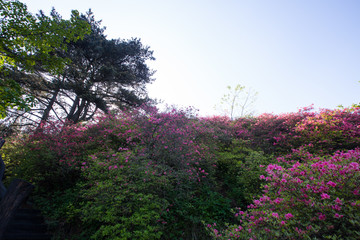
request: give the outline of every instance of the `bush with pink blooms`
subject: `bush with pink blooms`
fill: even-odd
[[[251,147],[269,153],[285,153],[298,148],[303,145],[312,144],[316,147],[313,150],[329,153],[339,150],[346,150],[356,148],[360,143],[360,107],[355,107],[331,110],[327,109],[321,109],[320,112],[312,112],[313,108],[309,107],[300,110],[296,113],[290,113],[277,115],[271,114],[263,114],[257,117],[251,118],[241,118],[234,121],[234,127],[239,138],[248,140]]]
[[[360,108],[356,107],[315,112],[310,108],[305,108],[296,113],[282,114],[263,114],[257,117],[240,118],[233,121],[225,117],[215,117],[199,118],[193,109],[171,109],[163,112],[148,106],[110,115],[102,115],[90,122],[75,125],[68,122],[47,122],[33,132],[16,136],[8,140],[2,151],[7,167],[7,183],[13,177],[19,177],[34,183],[36,188],[33,198],[38,207],[54,222],[53,230],[58,239],[117,239],[234,239],[345,239],[359,239],[360,209],[359,191],[360,137]]]
[[[295,130],[298,137],[297,141],[303,144],[313,144],[317,148],[314,150],[330,153],[339,150],[353,149],[359,146],[360,142],[360,107],[353,107],[351,108],[337,109],[333,110],[323,109],[317,114],[312,116],[308,116],[296,125]]]
[[[304,108],[295,113],[290,113],[277,115],[273,114],[262,114],[258,117],[246,118],[240,118],[234,121],[233,125],[236,132],[237,138],[248,140],[248,145],[254,149],[260,150],[266,153],[281,153],[286,152],[295,147],[302,145],[296,140],[299,136],[295,129],[296,127],[302,120],[315,115],[312,111],[311,113],[312,108]]]
[[[14,171],[16,175],[35,184],[38,205],[52,217],[57,218],[62,214],[60,226],[68,226],[62,232],[75,232],[74,227],[81,230],[83,235],[97,239],[112,239],[118,233],[126,239],[159,239],[164,232],[173,238],[187,238],[194,235],[200,238],[207,233],[202,221],[218,220],[223,221],[231,216],[230,201],[215,191],[216,183],[212,176],[216,166],[215,156],[217,136],[222,130],[213,131],[206,120],[200,120],[194,114],[192,109],[178,110],[173,109],[165,112],[159,112],[155,107],[146,107],[111,115],[101,116],[88,124],[46,123],[29,135],[9,145],[4,151],[8,159],[17,159],[18,167]],[[101,215],[104,208],[103,204],[107,205],[109,215]],[[144,206],[134,200],[142,195]],[[61,195],[59,191],[69,193]],[[55,197],[64,200],[59,202]],[[128,206],[123,209],[117,206]],[[78,194],[70,193],[69,189]],[[145,217],[144,212],[149,212]]]
[[[291,161],[291,157],[279,158],[278,162],[265,166],[266,174],[258,177],[264,181],[263,188],[263,195],[252,202],[246,211],[239,209],[236,214],[239,220],[239,224],[230,226],[227,230],[221,232],[213,226],[209,225],[214,238],[221,239],[338,239],[360,239],[360,233],[358,229],[360,221],[360,149],[343,152],[336,152],[333,156],[313,157],[301,163],[297,161]]]

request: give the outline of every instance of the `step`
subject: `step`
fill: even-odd
[[[47,225],[44,223],[35,223],[27,221],[16,221],[12,220],[8,225],[6,231],[9,232],[27,232],[29,231],[34,232],[38,232],[43,233],[47,231]]]
[[[47,226],[44,221],[44,218],[39,210],[29,209],[17,209],[13,217],[10,221],[3,236],[2,240],[51,240],[51,235],[47,233]]]
[[[4,232],[3,240],[51,240],[51,235],[47,234],[31,233],[10,233],[6,232],[5,234]]]
[[[18,209],[20,210],[16,211],[12,220],[13,222],[22,221],[27,221],[40,224],[44,222],[44,219],[42,215],[41,217],[40,211],[28,209]]]
[[[16,210],[17,213],[22,214],[30,214],[41,215],[41,211],[39,210],[27,208],[20,208]]]

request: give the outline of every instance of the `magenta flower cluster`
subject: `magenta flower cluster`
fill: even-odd
[[[239,224],[230,226],[222,231],[213,226],[209,227],[213,237],[219,239],[321,239],[326,238],[342,239],[346,236],[350,239],[360,239],[360,234],[357,229],[360,219],[360,202],[359,198],[360,186],[360,152],[358,148],[360,140],[360,108],[352,108],[336,110],[322,110],[318,113],[308,112],[278,116],[270,115],[263,115],[253,119],[241,119],[237,121],[238,135],[265,147],[269,150],[278,153],[284,152],[271,164],[264,166],[266,174],[260,175],[259,179],[263,181],[263,195],[259,198],[254,199],[253,203],[249,205],[247,210],[239,210],[235,215],[239,220]],[[272,142],[273,148],[265,143],[265,140]]]

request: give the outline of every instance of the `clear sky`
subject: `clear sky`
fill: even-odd
[[[119,38],[123,39],[140,38],[143,44],[149,46],[154,52],[155,61],[148,63],[156,71],[154,83],[148,86],[150,97],[160,99],[166,103],[184,107],[191,106],[198,108],[201,116],[220,114],[213,108],[227,91],[226,86],[240,84],[259,92],[254,108],[257,114],[294,112],[313,103],[316,108],[335,108],[339,105],[349,106],[360,101],[360,1],[354,0],[187,0],[22,0],[34,14],[41,9],[48,14],[53,6],[65,19],[69,18],[72,8],[84,13],[91,7],[97,20],[102,20],[103,26],[107,27],[106,33],[109,38]]]

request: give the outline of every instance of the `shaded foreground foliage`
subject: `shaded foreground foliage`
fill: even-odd
[[[40,130],[17,136],[9,141],[3,153],[8,167],[8,180],[16,176],[32,182],[36,187],[35,201],[52,222],[58,239],[208,239],[212,237],[216,239],[290,239],[294,238],[313,239],[327,238],[332,239],[359,239],[359,233],[356,228],[360,222],[359,181],[359,158],[360,113],[358,108],[335,110],[323,110],[317,113],[305,109],[295,113],[280,115],[265,114],[258,117],[236,119],[232,121],[225,117],[198,118],[192,109],[160,111],[153,107],[145,107],[130,111],[122,111],[113,115],[102,115],[92,122],[75,124],[67,122],[48,122]]]

